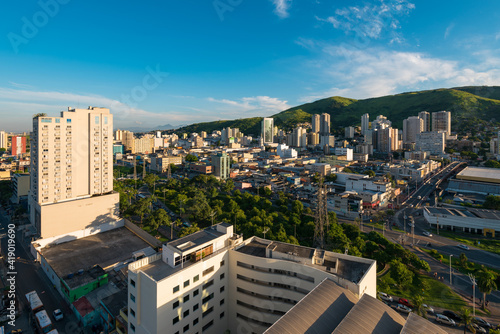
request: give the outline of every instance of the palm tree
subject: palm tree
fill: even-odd
[[[418,315],[423,317],[427,319],[427,313],[425,308],[424,307],[423,299],[422,295],[417,295],[413,300],[413,312],[414,312]]]
[[[473,322],[473,318],[474,318],[469,308],[462,308],[460,313],[459,314],[460,318],[461,316],[461,321],[460,323],[464,325],[464,334],[466,333],[468,326],[471,331],[471,332],[474,333],[475,333],[475,329],[471,326]]]
[[[476,275],[477,281],[477,285],[479,289],[483,294],[482,308],[485,309],[486,301],[486,295],[490,294],[492,291],[497,289],[496,279],[497,277],[496,273],[487,269],[483,266],[481,266],[481,269],[477,271]]]

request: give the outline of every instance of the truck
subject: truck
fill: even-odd
[[[30,308],[34,315],[37,311],[43,309],[43,304],[40,299],[36,291],[31,291],[25,295],[28,302],[30,306]]]
[[[46,311],[45,310],[41,310],[36,313],[35,316],[36,321],[36,325],[40,332],[45,334],[48,333],[54,329],[52,322],[49,317]]]

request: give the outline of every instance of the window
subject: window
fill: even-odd
[[[175,316],[177,317],[173,318],[173,323],[174,325],[179,322],[180,318],[179,320],[179,316]]]
[[[134,288],[136,286],[135,282],[132,278],[130,281],[130,283]]]
[[[130,299],[133,301],[131,302],[135,302],[135,296],[132,294],[130,294]]]
[[[193,291],[193,297],[197,296],[199,294],[199,290],[197,289]]]
[[[199,308],[199,304],[198,303],[193,306],[193,311],[195,311]]]
[[[180,302],[178,300],[174,302],[173,305],[173,309],[177,309],[175,308],[179,307]]]
[[[131,314],[134,318],[135,316],[135,311],[132,309],[130,309]]]
[[[183,299],[183,301],[184,303],[188,301],[189,301],[190,296],[188,295],[190,294],[186,295],[185,295]]]
[[[66,123],[72,123],[72,120],[70,119],[65,120],[68,122]]]
[[[43,123],[52,123],[52,119],[50,118],[42,118],[41,121]]]
[[[99,116],[95,116],[95,124],[99,124]]]
[[[108,117],[104,117],[104,124],[108,124]]]
[[[130,326],[133,332],[134,331],[135,333],[135,327],[131,322]]]
[[[224,279],[225,275],[226,274],[222,273],[221,272],[220,277],[221,280]]]
[[[188,316],[190,311],[189,310],[188,308],[185,312],[184,310],[183,317],[184,318]]]
[[[224,267],[225,261],[225,260],[222,260],[220,263],[221,268],[223,265]]]
[[[202,275],[205,276],[209,274],[214,271],[214,266],[211,267],[203,271]]]
[[[184,325],[183,332],[184,333],[189,330],[189,324],[185,326]]]
[[[202,304],[205,304],[206,303],[214,297],[214,293],[212,293],[206,297],[202,299]]]
[[[180,288],[179,286],[180,285],[176,286],[173,288],[173,293],[174,293],[178,292]]]
[[[55,123],[60,123],[60,119],[58,118],[56,118],[55,121]]]
[[[213,313],[213,306],[209,308],[201,314],[203,315],[202,316],[203,318],[210,314],[212,311]]]
[[[220,302],[220,305],[222,305],[226,302],[225,301],[223,298]]]
[[[204,332],[213,325],[213,320],[211,320],[211,321],[207,323],[207,324],[202,327],[202,332]]]
[[[195,320],[194,318],[193,325],[194,327],[197,323],[198,325],[199,319],[200,318],[196,318]]]
[[[202,286],[203,289],[205,289],[211,286],[212,284],[213,286],[214,281],[213,279],[209,281]]]
[[[190,282],[188,279],[187,281],[185,281],[183,285],[185,289],[188,285],[189,287]]]
[[[223,285],[220,289],[220,293],[224,292],[225,288]]]
[[[221,320],[224,316],[225,315],[223,311],[221,314],[220,312],[220,318]]]
[[[197,282],[199,279],[199,275],[197,275],[193,278],[193,282]]]

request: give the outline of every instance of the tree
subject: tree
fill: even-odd
[[[342,170],[342,172],[347,173],[354,173],[350,168],[346,167]]]
[[[192,154],[187,154],[185,158],[185,161],[190,162],[197,162],[199,160],[198,157]]]
[[[229,193],[234,189],[234,181],[231,179],[227,179],[224,184],[223,183],[222,189],[224,192]]]
[[[376,176],[376,174],[373,170],[368,170],[364,172],[364,174],[370,176],[368,177],[372,177]]]
[[[483,208],[495,210],[500,210],[500,196],[490,195],[488,195],[483,205]]]
[[[464,308],[466,307],[462,308],[458,315],[462,318],[461,319],[460,323],[464,325],[464,334],[467,332],[467,328],[468,328],[472,331],[471,332],[475,333],[475,331],[472,327],[473,320],[474,318],[469,308]]]
[[[148,186],[151,190],[156,182],[160,179],[159,178],[157,175],[150,173],[144,177],[144,181]]]
[[[337,174],[332,174],[334,173],[327,175],[326,177],[326,181],[329,182],[335,182],[337,178]]]
[[[199,231],[201,229],[196,225],[198,224],[194,223],[190,225],[192,226],[187,227],[185,226],[182,227],[180,232],[178,236],[180,237],[178,238],[186,236]]]
[[[465,268],[467,263],[467,259],[468,260],[466,255],[464,254],[466,253],[461,253],[459,257],[459,261],[461,266]]]
[[[394,259],[391,263],[391,277],[395,280],[397,285],[402,288],[410,286],[412,284],[414,275],[404,264]]]
[[[418,315],[423,317],[427,319],[427,313],[425,307],[424,309],[424,304],[422,295],[418,295],[412,300],[413,302],[413,312],[414,312]]]
[[[496,279],[497,277],[496,273],[487,269],[482,265],[481,268],[476,272],[477,284],[478,288],[483,294],[482,308],[485,309],[486,301],[486,296],[492,292],[492,291],[497,289]]]
[[[301,215],[303,211],[303,203],[301,201],[297,200],[294,200],[292,204],[292,212],[296,214]]]

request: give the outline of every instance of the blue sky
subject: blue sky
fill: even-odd
[[[500,2],[495,0],[471,1],[432,1],[380,0],[376,1],[276,0],[212,0],[114,1],[41,0],[29,2],[2,2],[0,14],[0,129],[11,131],[31,130],[31,115],[40,112],[56,115],[69,106],[85,108],[90,105],[112,108],[116,128],[145,127],[168,124],[178,125],[207,121],[271,115],[293,106],[335,95],[360,99],[417,90],[468,85],[500,85]]]

